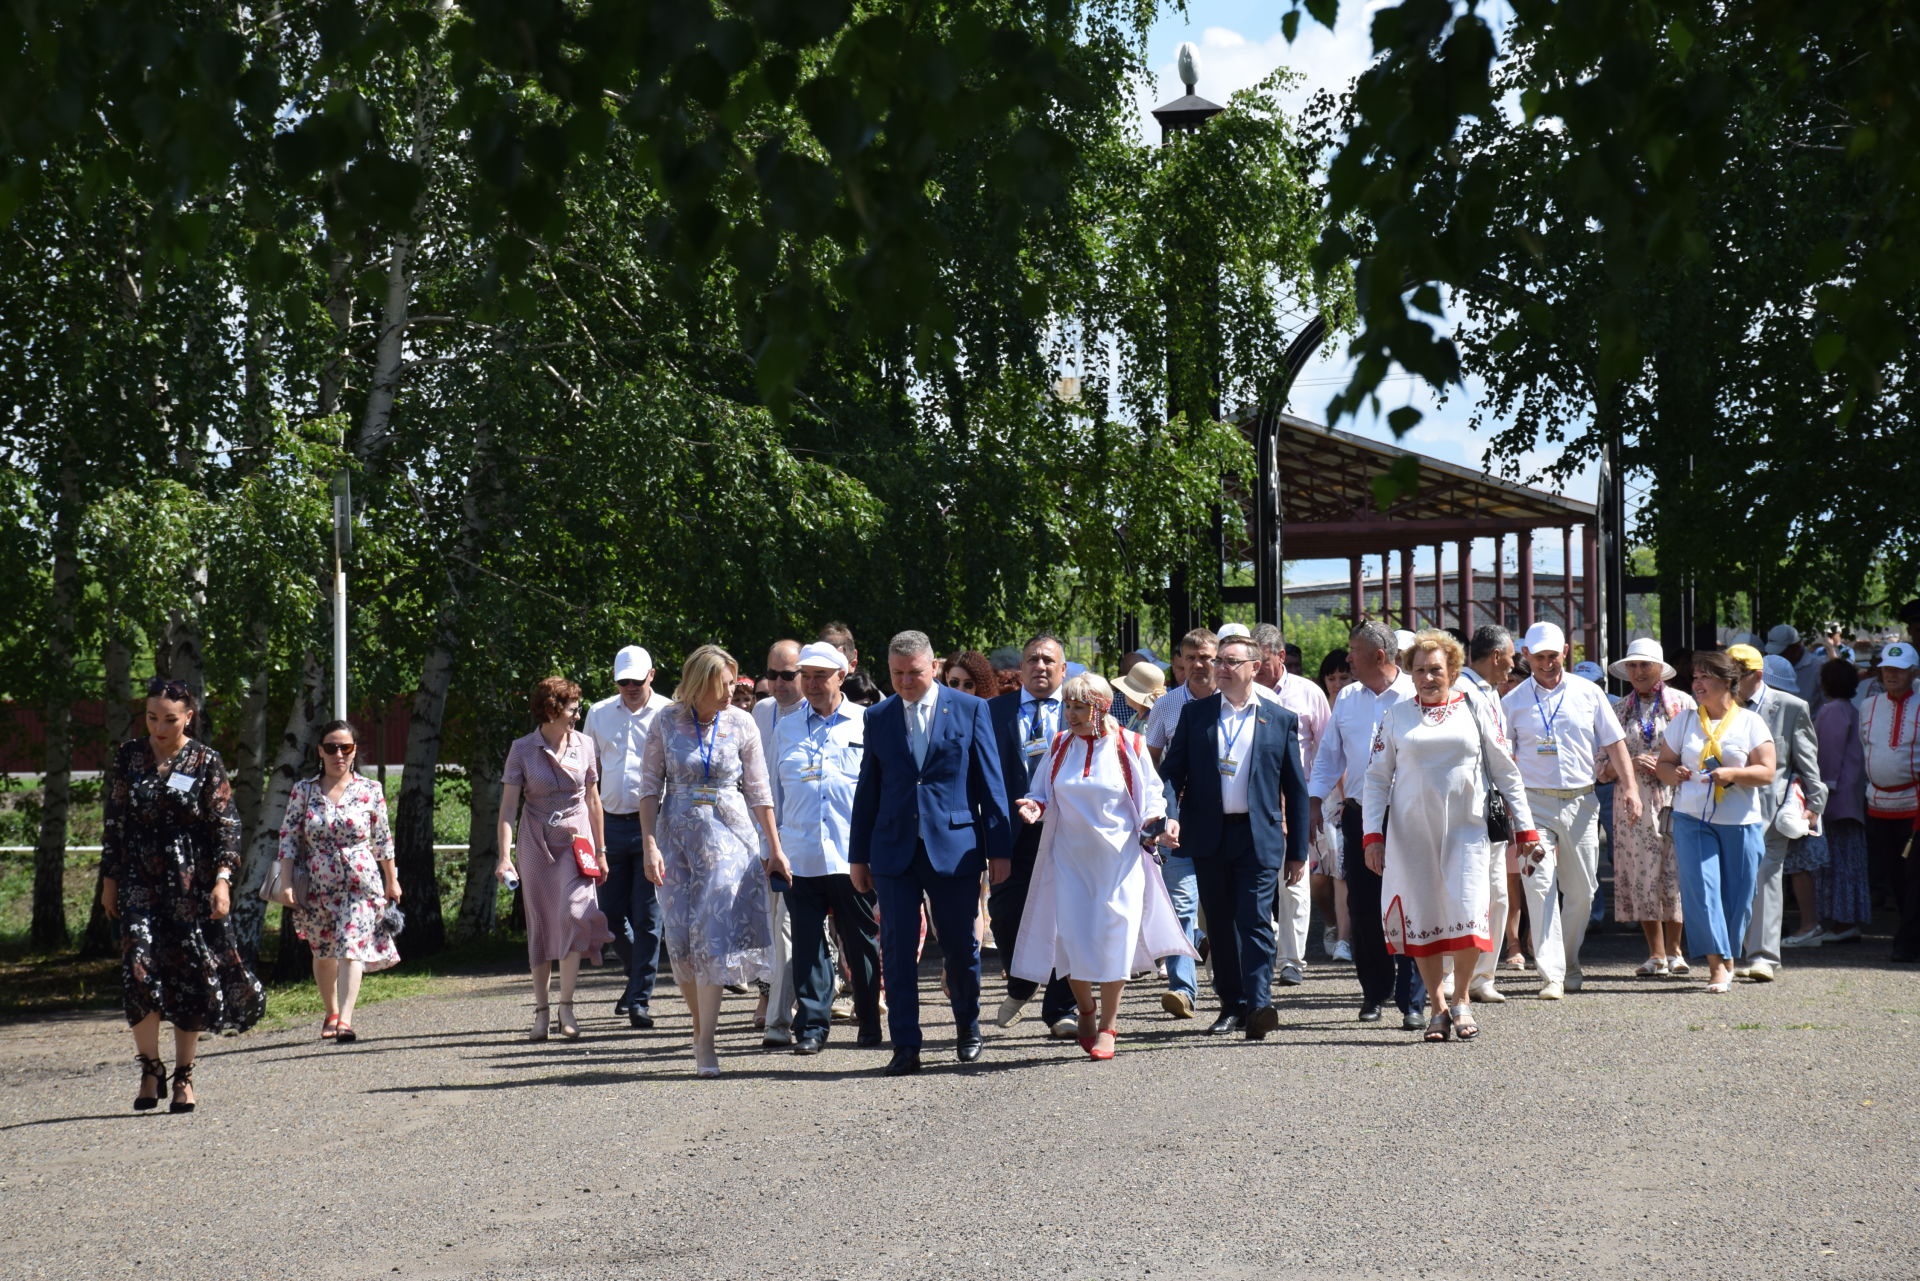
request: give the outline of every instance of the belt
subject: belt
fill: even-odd
[[[1249,813],[1226,813],[1222,815],[1222,824],[1228,826],[1250,824],[1251,819]]]
[[[630,818],[637,819],[638,815],[638,811],[625,812],[606,810],[603,815],[608,818]]]
[[[1524,789],[1529,792],[1536,792],[1546,796],[1561,800],[1576,799],[1594,793],[1594,785],[1589,784],[1573,788],[1550,788],[1529,786]]]

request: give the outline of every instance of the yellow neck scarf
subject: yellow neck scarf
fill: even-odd
[[[1709,725],[1704,706],[1699,711],[1699,722],[1705,740],[1701,752],[1701,765],[1708,759],[1721,760],[1720,739],[1740,709],[1738,700],[1731,700],[1727,711],[1717,725]],[[1716,783],[1713,790],[1713,800],[1716,805],[1724,798],[1726,788]]]

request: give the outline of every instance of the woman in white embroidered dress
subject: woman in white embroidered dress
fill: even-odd
[[[1489,920],[1492,847],[1487,837],[1484,789],[1488,778],[1506,800],[1519,853],[1528,862],[1541,854],[1520,774],[1500,735],[1453,686],[1466,660],[1459,642],[1443,631],[1421,631],[1407,651],[1407,664],[1418,697],[1394,704],[1382,718],[1364,788],[1364,853],[1368,866],[1382,877],[1383,920],[1388,951],[1415,958],[1430,997],[1426,1041],[1471,1040],[1479,1033],[1466,993],[1449,1009],[1442,994],[1447,959],[1451,956],[1455,973],[1473,974],[1478,952],[1494,949]]]
[[[1117,1014],[1127,978],[1169,955],[1195,957],[1158,871],[1141,842],[1144,830],[1161,822],[1166,811],[1162,784],[1139,734],[1120,729],[1108,713],[1114,695],[1105,679],[1090,672],[1071,678],[1062,689],[1067,728],[1057,735],[1019,810],[1026,822],[1043,824],[1028,903],[1009,971],[1015,976],[1043,983],[1052,971],[1067,975],[1079,1008],[1079,1040],[1084,1051],[1096,1061],[1113,1058]],[[1174,835],[1161,831],[1155,839],[1170,847],[1178,844]]]

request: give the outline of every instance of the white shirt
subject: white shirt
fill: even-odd
[[[1469,666],[1462,669],[1452,688],[1467,696],[1490,733],[1501,746],[1511,752],[1509,728],[1504,708],[1497,690]]]
[[[1297,719],[1297,735],[1304,768],[1310,772],[1316,758],[1318,746],[1331,719],[1331,708],[1324,694],[1316,684],[1305,678],[1286,672],[1277,686],[1270,688],[1256,684],[1255,688],[1294,713]]]
[[[1416,697],[1410,674],[1401,669],[1396,678],[1377,695],[1358,680],[1348,683],[1334,700],[1328,730],[1319,743],[1309,781],[1309,796],[1323,801],[1338,788],[1346,797],[1358,800],[1364,793],[1365,774],[1380,723],[1389,707],[1402,700]]]
[[[782,846],[796,876],[842,875],[850,871],[847,855],[852,802],[864,754],[864,707],[842,696],[834,712],[823,718],[803,699],[800,709],[777,720],[769,770],[774,811]]]
[[[768,697],[759,700],[754,704],[751,713],[760,735],[763,751],[771,760],[777,724],[809,705],[804,698],[797,699],[794,704],[782,709],[775,698]]]
[[[1713,784],[1698,777],[1706,737],[1699,721],[1704,714],[1698,707],[1686,709],[1667,726],[1663,741],[1677,753],[1681,765],[1695,771],[1695,776],[1676,788],[1674,811],[1716,825],[1746,825],[1764,822],[1761,801],[1762,788],[1744,785],[1725,788],[1717,804],[1713,798]],[[1719,737],[1721,764],[1732,767],[1745,766],[1754,747],[1774,741],[1764,719],[1749,709],[1736,707],[1732,720]]]
[[[585,719],[585,731],[595,747],[598,758],[600,795],[607,814],[637,814],[641,794],[642,756],[651,725],[661,711],[672,706],[671,700],[654,691],[640,709],[629,711],[618,694],[592,704]]]
[[[1181,708],[1194,697],[1188,685],[1183,683],[1156,700],[1149,714],[1143,738],[1149,748],[1163,753],[1170,746],[1179,718]]]
[[[1256,730],[1255,714],[1261,699],[1258,692],[1262,687],[1255,686],[1248,694],[1244,705],[1237,710],[1222,692],[1220,701],[1219,726],[1216,738],[1217,754],[1221,776],[1222,812],[1226,814],[1245,814],[1249,812],[1249,782],[1252,770],[1250,757],[1253,737]],[[1268,690],[1266,695],[1278,702]]]
[[[1626,737],[1605,693],[1597,684],[1568,672],[1551,691],[1543,689],[1530,677],[1505,697],[1503,704],[1512,737],[1514,754],[1526,787],[1571,790],[1596,783],[1595,761],[1598,753]]]

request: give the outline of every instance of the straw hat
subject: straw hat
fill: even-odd
[[[1664,660],[1663,648],[1659,642],[1652,638],[1639,638],[1630,643],[1625,657],[1610,664],[1608,670],[1611,675],[1619,679],[1627,680],[1626,663],[1638,661],[1657,663],[1661,668],[1661,680],[1670,681],[1676,678],[1677,671]]]
[[[1113,688],[1135,706],[1144,709],[1150,708],[1166,691],[1166,675],[1158,666],[1150,662],[1137,663],[1126,675],[1112,681]]]

